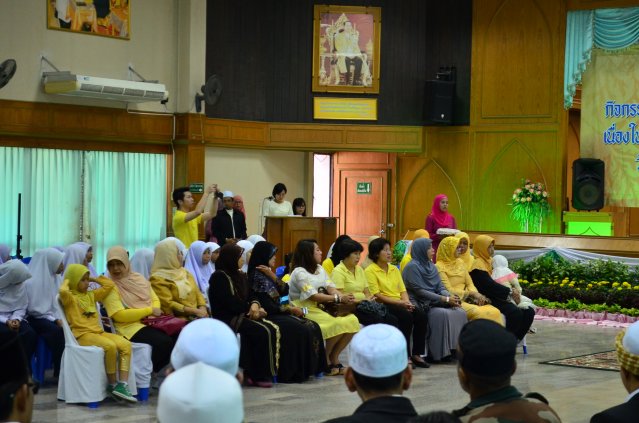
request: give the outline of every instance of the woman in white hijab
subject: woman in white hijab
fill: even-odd
[[[90,244],[83,242],[76,242],[66,247],[63,260],[65,270],[71,264],[78,264],[86,266],[89,270],[91,277],[97,277],[98,273],[91,263],[93,256],[93,250]]]
[[[1,264],[10,260],[10,248],[8,245],[4,244],[0,244],[0,264]]]
[[[244,263],[241,269],[244,273],[248,273],[248,260],[249,262],[251,252],[254,247],[254,244],[253,244],[247,240],[242,240],[237,243],[237,245],[243,249],[242,257],[244,261]]]
[[[61,274],[64,269],[63,262],[63,253],[53,248],[46,248],[35,252],[28,266],[29,271],[32,276],[24,283],[28,300],[28,321],[35,332],[44,339],[53,356],[54,372],[54,378],[59,375],[61,358],[65,345],[64,334],[62,328],[62,323],[55,304],[61,281]]]
[[[217,243],[213,242],[207,242],[207,246],[211,249],[211,260],[210,264],[214,273],[215,270],[215,263],[219,257],[220,249],[221,248]]]
[[[0,333],[4,332],[13,331],[18,333],[23,347],[29,361],[36,348],[37,335],[31,327],[26,319],[28,301],[26,291],[23,282],[31,277],[27,266],[19,260],[10,260],[0,265]]]
[[[147,281],[150,277],[151,268],[153,263],[154,255],[154,250],[147,248],[137,249],[130,261],[131,271],[138,273],[144,276]]]
[[[260,235],[256,234],[253,234],[247,238],[247,241],[251,242],[254,246],[257,242],[264,241],[265,241],[265,238]]]
[[[206,296],[208,295],[209,280],[213,271],[211,264],[211,248],[207,243],[200,241],[194,241],[191,245],[187,254],[184,267],[192,274],[201,292]]]

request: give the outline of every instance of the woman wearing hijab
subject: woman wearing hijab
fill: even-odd
[[[215,270],[215,264],[219,256],[220,247],[217,243],[213,242],[208,242],[206,243],[209,248],[210,248],[211,252],[211,259],[210,263],[213,273]]]
[[[499,324],[503,325],[501,313],[494,307],[490,305],[490,301],[476,289],[465,265],[459,257],[460,253],[458,246],[460,239],[455,237],[446,237],[440,244],[438,252],[439,258],[436,264],[441,279],[444,286],[448,292],[459,297],[461,301],[461,307],[466,312],[468,320],[485,319],[492,320]]]
[[[109,316],[113,321],[117,333],[132,342],[150,344],[152,348],[152,359],[154,372],[158,372],[169,363],[174,343],[173,339],[162,331],[142,323],[142,319],[149,317],[156,317],[161,315],[160,300],[152,289],[150,283],[142,274],[132,271],[126,250],[120,246],[116,246],[109,249],[107,253],[107,266],[109,277],[115,284],[116,288],[111,291],[103,301],[104,306]]]
[[[334,243],[331,245],[327,254],[327,258],[322,262],[322,266],[326,272],[329,278],[331,278],[334,267],[338,265],[341,261],[343,257],[340,256],[340,247],[343,241],[352,238],[349,236],[344,234],[337,237]]]
[[[131,267],[131,271],[141,274],[147,281],[150,277],[151,268],[153,263],[154,257],[154,250],[147,248],[141,248],[136,251],[131,258],[130,263]]]
[[[248,267],[248,282],[253,291],[255,297],[267,313],[267,318],[279,326],[281,335],[280,346],[280,364],[278,372],[278,381],[286,383],[292,382],[297,383],[303,382],[311,376],[322,372],[326,367],[326,355],[321,330],[318,324],[310,320],[304,318],[303,310],[296,306],[280,304],[281,297],[288,295],[289,285],[277,278],[272,269],[275,263],[276,246],[265,241],[261,241],[256,244],[252,252]]]
[[[428,356],[431,361],[438,362],[450,358],[457,345],[459,334],[462,328],[467,322],[466,312],[461,308],[461,299],[456,295],[452,295],[443,285],[436,266],[432,261],[434,253],[431,240],[426,238],[417,238],[412,245],[412,259],[407,265],[402,274],[411,302],[415,307],[419,307],[428,314],[428,323],[430,330],[427,340],[428,344]]]
[[[97,277],[98,273],[91,263],[93,256],[92,246],[90,244],[83,242],[77,242],[66,247],[63,260],[65,270],[71,264],[80,264],[85,266],[89,269],[91,277]],[[92,288],[97,288],[100,286],[92,285]]]
[[[4,263],[10,260],[10,247],[6,244],[0,244],[0,264]]]
[[[463,262],[466,266],[467,269],[471,269],[474,258],[470,252],[470,239],[468,234],[460,231],[454,236],[460,240],[458,246],[460,254],[459,257]]]
[[[413,242],[417,239],[422,238],[430,238],[429,232],[424,229],[419,229],[414,232],[411,241],[406,249],[405,253],[400,263],[400,271],[403,272],[407,264],[413,259],[411,254]]]
[[[272,380],[278,370],[280,351],[280,334],[279,327],[274,323],[266,319],[267,313],[250,289],[245,273],[239,270],[243,265],[243,250],[238,244],[225,244],[220,250],[220,254],[216,264],[216,271],[211,277],[209,293],[209,300],[211,305],[213,317],[224,322],[236,333],[240,334],[241,347],[240,352],[240,365],[244,370],[247,384],[265,388],[272,388]]]
[[[246,239],[246,241],[250,242],[254,245],[261,241],[266,241],[265,238],[260,235],[256,234],[253,234]]]
[[[28,298],[23,282],[30,278],[31,275],[26,265],[19,260],[8,260],[6,263],[0,264],[0,332],[6,332],[13,331],[18,333],[20,339],[25,352],[29,360],[36,349],[37,335],[26,319],[28,304]]]
[[[241,270],[245,273],[249,272],[248,271],[248,264],[250,257],[250,256],[255,245],[247,240],[242,240],[237,243],[237,245],[243,250],[242,254],[243,264],[240,270]]]
[[[513,333],[518,340],[522,340],[532,325],[535,313],[534,309],[530,308],[523,309],[519,308],[510,301],[511,290],[493,280],[491,276],[493,270],[492,263],[492,257],[494,254],[494,239],[487,235],[479,235],[475,240],[473,247],[474,260],[469,273],[478,291],[490,299],[492,303],[506,317],[506,329]],[[517,291],[512,293],[515,302],[519,302]]]
[[[200,241],[194,241],[191,245],[187,254],[184,268],[193,275],[200,291],[205,296],[208,294],[209,280],[213,272],[213,268],[211,265],[211,249],[207,243]]]
[[[162,313],[169,315],[173,315],[186,319],[192,319],[208,317],[206,302],[193,277],[182,265],[184,259],[183,254],[174,239],[168,238],[156,244],[155,255],[150,278],[151,285],[160,300]]]
[[[46,248],[35,252],[28,266],[32,277],[25,282],[28,301],[28,321],[36,333],[43,338],[52,353],[54,369],[54,377],[58,377],[62,355],[65,345],[64,334],[62,328],[62,322],[58,313],[56,303],[56,298],[61,282],[60,274],[64,271],[63,262],[63,253],[53,248]]]
[[[439,194],[434,199],[430,214],[427,217],[425,221],[425,228],[430,235],[430,237],[433,241],[433,247],[436,253],[433,260],[436,262],[437,253],[439,244],[444,237],[445,237],[437,234],[437,230],[444,228],[456,229],[457,227],[455,219],[448,211],[448,197],[444,194]]]

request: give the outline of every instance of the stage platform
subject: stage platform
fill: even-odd
[[[470,235],[471,244],[477,236],[483,234],[489,235],[495,238],[496,249],[511,250],[516,250],[551,247],[561,247],[584,251],[609,255],[629,257],[639,257],[639,237],[635,237],[631,238],[627,237],[602,237],[578,236],[547,234],[529,234],[519,233],[464,231]]]

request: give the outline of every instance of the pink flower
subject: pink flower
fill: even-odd
[[[527,197],[526,200],[526,201],[531,202],[532,200],[532,198],[531,197]]]
[[[531,194],[535,192],[534,191],[532,188],[528,190]]]
[[[542,193],[543,197],[547,197],[548,195],[549,194],[545,191]]]
[[[515,194],[517,194],[521,193],[522,190],[519,188],[515,190]]]

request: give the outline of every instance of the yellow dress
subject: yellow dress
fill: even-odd
[[[295,268],[291,274],[291,278],[289,284],[289,296],[292,303],[299,307],[306,307],[308,310],[307,318],[316,322],[320,327],[324,339],[328,339],[340,335],[347,333],[355,333],[359,331],[360,325],[357,317],[353,314],[341,317],[334,317],[320,309],[315,301],[311,300],[310,297],[318,293],[319,287],[335,287],[328,279],[327,275],[323,267],[318,265],[316,272],[312,274],[302,267]]]

